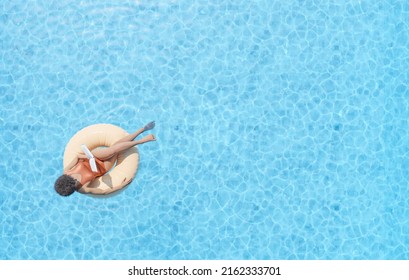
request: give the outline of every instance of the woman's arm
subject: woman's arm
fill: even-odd
[[[67,171],[71,169],[78,163],[79,159],[85,159],[88,157],[84,154],[80,153],[81,154],[77,154],[77,156],[73,158],[73,160],[67,165],[68,166],[64,168],[64,171]]]
[[[83,153],[81,153],[77,155],[78,159],[87,159],[88,157]]]

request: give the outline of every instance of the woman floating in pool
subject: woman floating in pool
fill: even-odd
[[[64,174],[57,179],[55,183],[55,189],[61,196],[68,196],[81,188],[96,178],[102,176],[110,170],[116,162],[118,153],[119,153],[137,145],[156,140],[155,136],[152,133],[139,140],[134,140],[137,136],[146,131],[153,129],[155,126],[155,122],[150,122],[142,128],[133,133],[126,136],[115,143],[111,146],[106,148],[97,148],[89,152],[86,147],[84,153],[78,155],[64,170]],[[94,157],[90,159],[90,155]]]

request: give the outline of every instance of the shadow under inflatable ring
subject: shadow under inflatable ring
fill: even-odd
[[[136,174],[138,168],[139,158],[139,154],[136,147],[133,147],[123,152],[119,153],[116,164],[109,172],[100,177],[95,178],[92,182],[83,186],[83,187],[77,191],[84,194],[99,195],[107,195],[121,190],[127,186],[132,181]],[[63,164],[64,168],[79,154],[82,153],[81,145],[85,144],[89,150],[102,146],[110,146],[127,135],[129,134],[120,127],[109,124],[96,124],[84,128],[76,133],[70,140],[65,148]]]

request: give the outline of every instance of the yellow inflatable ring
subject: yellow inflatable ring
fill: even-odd
[[[95,178],[91,183],[85,185],[77,191],[84,194],[105,195],[121,190],[132,181],[136,174],[139,161],[139,154],[136,147],[131,148],[118,154],[116,165],[107,173],[100,177]],[[102,146],[106,146],[108,147],[127,135],[129,134],[120,127],[109,124],[96,124],[84,128],[76,133],[70,140],[65,148],[64,155],[63,165],[65,169],[69,163],[73,161],[76,156],[82,152],[81,145],[86,144],[89,150]]]

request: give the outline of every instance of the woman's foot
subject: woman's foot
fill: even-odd
[[[151,134],[150,134],[146,136],[149,141],[156,141],[156,139],[155,135]]]
[[[149,123],[144,126],[144,131],[147,131],[153,129],[155,126],[155,121],[153,121]]]
[[[156,141],[156,137],[152,134],[150,134],[144,137],[139,140],[137,140],[138,144],[141,144],[152,141]]]

